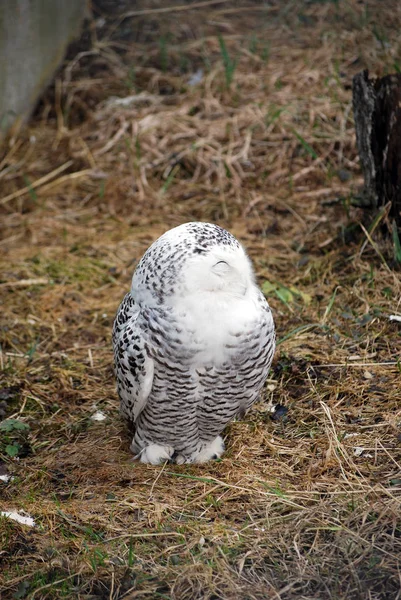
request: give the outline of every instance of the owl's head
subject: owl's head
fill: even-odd
[[[168,305],[170,301],[186,295],[216,293],[222,295],[242,297],[254,282],[252,266],[244,250],[234,236],[224,229],[214,224],[195,222],[191,222],[169,230],[153,243],[142,258],[134,274],[131,291],[136,301],[145,305],[162,304]]]
[[[215,245],[201,254],[193,254],[184,266],[182,271],[184,287],[187,293],[198,293],[207,292],[237,296],[244,296],[249,287],[254,283],[254,277],[251,263],[244,250],[240,245],[236,246]]]

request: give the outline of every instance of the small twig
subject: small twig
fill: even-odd
[[[194,3],[187,5],[180,5],[153,9],[149,9],[133,11],[128,12],[123,15],[123,18],[138,16],[150,15],[157,14],[190,10],[224,3],[229,0],[208,0],[205,1]]]
[[[172,537],[180,537],[186,539],[185,535],[178,532],[171,531],[169,532],[161,532],[149,533],[145,532],[145,533],[136,534],[128,533],[119,535],[111,538],[107,538],[105,541],[109,542],[114,541],[119,539],[130,538],[134,538],[138,539],[143,538],[159,537],[163,536]]]
[[[55,186],[66,182],[75,179],[94,173],[92,169],[85,169],[85,170],[74,172],[61,177],[43,186],[41,189],[42,192],[48,191],[50,189]]]
[[[345,194],[349,193],[349,188],[341,187],[332,187],[328,188],[322,188],[314,190],[308,192],[304,192],[300,194],[296,194],[295,197],[311,198],[318,197],[322,195],[331,194],[333,195],[338,194]]]
[[[3,169],[4,165],[10,164],[10,160],[11,158],[21,146],[22,144],[22,140],[19,140],[12,146],[10,150],[4,157],[2,161],[0,161],[0,175],[3,175],[4,173]]]
[[[40,587],[35,590],[30,597],[31,597],[32,600],[36,595],[39,592],[50,587],[55,586],[77,576],[80,573],[75,573],[66,577],[55,581]]]
[[[165,13],[175,12],[179,12],[198,8],[202,8],[213,5],[222,4],[229,0],[207,0],[195,3],[188,5],[179,5],[175,6],[152,9],[146,9],[134,11],[130,11],[124,14],[115,22],[113,27],[109,31],[109,37],[116,31],[123,21],[127,18]]]
[[[111,576],[112,576],[110,591],[109,600],[113,600],[114,589],[115,581],[115,573],[114,568],[113,568]]]
[[[392,273],[384,257],[377,246],[377,245],[373,240],[370,234],[366,229],[362,223],[360,223],[360,225],[368,240],[375,251],[379,257],[385,267],[389,273]]]
[[[399,364],[398,361],[387,361],[389,362],[369,363],[341,363],[321,364],[311,365],[312,368],[316,368],[337,367],[365,367],[388,366],[395,366]]]
[[[88,358],[90,367],[93,369],[94,367],[93,357],[92,352],[90,347],[88,350]]]
[[[369,232],[371,237],[380,223],[383,219],[384,218],[388,216],[391,205],[391,202],[388,202],[381,210],[377,216],[376,217],[371,227]],[[358,255],[359,259],[361,257],[366,247],[366,246],[370,240],[367,237],[361,245]]]
[[[50,283],[50,280],[46,278],[37,278],[35,279],[25,279],[17,281],[13,281],[0,283],[0,288],[8,288],[27,287],[35,285],[46,285]]]
[[[349,455],[347,451],[345,446],[341,443],[339,437],[329,406],[324,402],[320,400],[320,404],[328,420],[330,427],[327,428],[331,430],[332,435],[331,440],[328,435],[330,444],[333,443],[337,451],[333,453],[333,455],[337,461],[342,474],[345,481],[349,483],[348,477],[341,460],[341,456],[343,457],[347,465],[351,468],[350,472],[354,471],[361,476],[361,473],[352,460]],[[312,383],[311,381],[309,376],[309,381]]]
[[[275,498],[281,501],[286,504],[295,508],[302,508],[302,506],[293,501],[289,498],[285,496],[280,496],[272,492],[266,492],[262,490],[256,489],[251,489],[247,487],[231,484],[225,482],[213,477],[209,477],[205,478],[193,476],[182,473],[166,472],[166,474],[176,477],[184,478],[201,481],[209,482],[224,487],[228,489],[232,489],[247,493],[256,492],[264,497]]]
[[[396,466],[397,467],[399,472],[401,473],[401,465],[396,460],[388,451],[388,449],[384,447],[380,440],[377,440],[382,449],[388,456],[391,460]]]
[[[120,139],[124,134],[127,130],[129,126],[129,122],[128,121],[124,121],[118,130],[115,134],[105,145],[105,146],[94,152],[94,155],[97,157],[102,155],[109,151]]]
[[[312,171],[318,166],[326,160],[330,155],[334,146],[334,144],[333,143],[330,147],[329,151],[327,152],[323,155],[315,159],[313,163],[310,165],[302,169],[293,175],[292,176],[292,181],[294,182],[301,178]],[[324,164],[323,167],[324,169]]]
[[[149,498],[150,500],[153,494],[153,491],[157,482],[162,474],[167,464],[167,461],[165,461],[162,466],[162,467],[159,472],[152,485],[151,489],[149,493]]]
[[[222,485],[218,484],[213,487],[208,489],[207,491],[202,494],[184,505],[184,507],[186,510],[189,506],[199,502],[205,497],[208,496],[216,490],[220,488],[221,486]]]
[[[8,195],[0,200],[0,206],[14,199],[18,198],[28,192],[39,187],[70,167],[74,161],[70,160],[65,163],[51,172],[42,177],[29,185]]]

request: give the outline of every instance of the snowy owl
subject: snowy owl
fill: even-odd
[[[167,460],[179,463],[201,463],[220,457],[224,450],[224,443],[219,434],[233,418],[243,416],[257,399],[268,374],[275,348],[274,323],[269,305],[255,282],[252,266],[242,246],[229,232],[214,224],[191,222],[169,230],[152,244],[140,261],[133,276],[131,290],[124,298],[118,310],[113,327],[113,340],[117,386],[123,416],[134,425],[134,435],[130,450],[144,463],[158,464]]]

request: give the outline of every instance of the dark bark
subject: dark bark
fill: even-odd
[[[353,105],[357,144],[364,179],[363,204],[372,208],[379,208],[390,202],[391,204],[389,214],[395,221],[398,227],[401,228],[401,74],[390,75],[377,79],[369,79],[368,71],[366,70],[354,76],[353,81]]]

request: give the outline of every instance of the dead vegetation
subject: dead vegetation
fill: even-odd
[[[121,17],[108,14],[110,1],[95,2],[95,16],[77,48],[73,50],[25,130],[11,137],[0,158],[1,208],[1,417],[1,473],[14,476],[8,483],[0,481],[0,511],[25,511],[35,519],[35,528],[0,518],[1,599],[121,598],[224,599],[400,599],[401,493],[400,323],[388,316],[401,314],[399,269],[392,246],[381,234],[388,223],[386,210],[373,220],[357,205],[361,178],[355,146],[350,85],[353,74],[365,67],[379,75],[401,69],[400,7],[393,3],[356,2],[211,2],[176,12],[161,3],[136,2],[133,16],[129,1],[120,3]],[[228,450],[221,461],[203,466],[143,466],[131,461],[128,435],[119,418],[112,369],[110,334],[114,314],[142,252],[161,232],[184,221],[197,219],[218,222],[240,238],[253,259],[260,282],[274,310],[279,342],[274,366],[262,400],[244,421],[233,423],[226,432]],[[271,403],[286,407],[271,413]],[[104,421],[91,418],[100,409]]]

